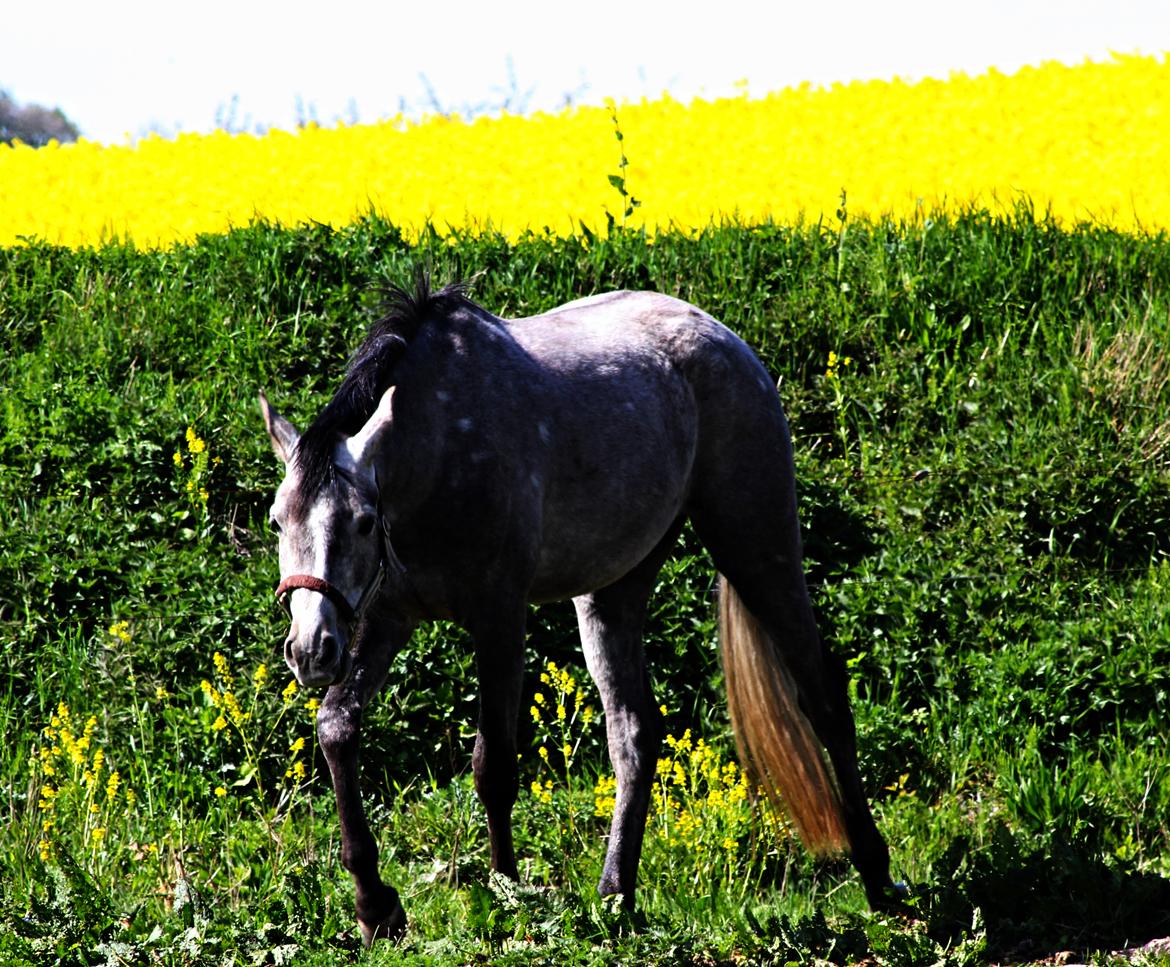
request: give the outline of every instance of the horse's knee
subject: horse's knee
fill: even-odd
[[[340,707],[326,704],[320,710],[316,719],[318,742],[326,759],[331,765],[348,757],[356,757],[360,734],[360,713]]]
[[[519,789],[519,769],[515,753],[503,750],[498,754],[489,752],[481,741],[476,744],[472,764],[476,790],[485,807],[489,812],[498,809],[509,809],[514,805]]]

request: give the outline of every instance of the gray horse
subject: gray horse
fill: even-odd
[[[890,881],[888,849],[872,818],[859,776],[844,666],[818,635],[804,580],[790,439],[774,383],[746,344],[702,310],[669,296],[620,291],[578,300],[536,317],[503,321],[469,300],[458,285],[433,292],[421,278],[413,293],[395,289],[389,312],[371,327],[336,394],[302,435],[260,397],[268,434],[287,470],[270,513],[279,537],[281,581],[276,593],[292,619],[284,658],[302,686],[328,688],[317,719],[320,743],[332,774],[341,828],[342,862],[355,880],[357,917],[364,941],[401,935],[407,922],[397,892],[379,879],[377,848],[361,806],[357,768],[362,710],[384,682],[391,659],[421,619],[453,619],[469,631],[476,651],[480,704],[472,772],[488,820],[492,869],[517,877],[510,816],[519,789],[516,741],[528,602],[573,599],[586,663],[604,704],[609,753],[617,781],[616,804],[599,891],[631,906],[663,724],[651,690],[641,639],[646,607],[657,574],[688,518],[720,571],[720,633],[730,713],[743,764],[785,809],[808,848],[819,854],[848,851],[874,907],[896,905],[900,889]]]

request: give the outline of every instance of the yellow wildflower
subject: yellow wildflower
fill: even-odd
[[[230,672],[230,666],[225,656],[221,652],[217,651],[213,653],[213,663],[217,672],[222,680],[230,686],[233,678]]]
[[[238,727],[247,722],[250,718],[250,713],[244,713],[234,692],[226,691],[222,695],[222,706],[227,713],[232,723]]]
[[[606,819],[612,818],[616,807],[616,776],[603,776],[598,778],[594,788],[595,816]]]

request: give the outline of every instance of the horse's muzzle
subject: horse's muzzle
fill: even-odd
[[[352,660],[343,642],[333,634],[324,633],[314,636],[307,642],[292,633],[285,643],[285,657],[286,663],[301,686],[307,688],[327,687],[344,681],[350,671]]]

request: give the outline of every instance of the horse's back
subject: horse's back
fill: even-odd
[[[565,348],[585,358],[597,353],[609,355],[642,351],[662,354],[676,362],[680,361],[704,339],[721,338],[726,329],[706,312],[680,299],[657,292],[623,290],[592,295],[571,301],[539,315],[513,320],[506,323],[520,343],[539,359],[557,359]]]
[[[541,426],[548,443],[543,546],[537,596],[560,597],[585,586],[561,586],[560,576],[578,572],[586,556],[596,576],[613,579],[638,562],[714,483],[737,472],[783,472],[783,466],[739,451],[787,446],[775,385],[748,346],[706,312],[677,298],[649,292],[612,292],[577,300],[538,316],[506,322],[511,334],[542,372]]]
[[[765,448],[778,438],[788,439],[775,382],[750,347],[737,335],[702,309],[675,297],[653,292],[619,291],[584,297],[537,316],[507,323],[515,337],[542,366],[568,375],[591,374],[596,378],[641,385],[647,393],[661,393],[665,386],[677,393],[681,386],[696,408],[697,433],[718,450],[731,439],[753,432]]]

